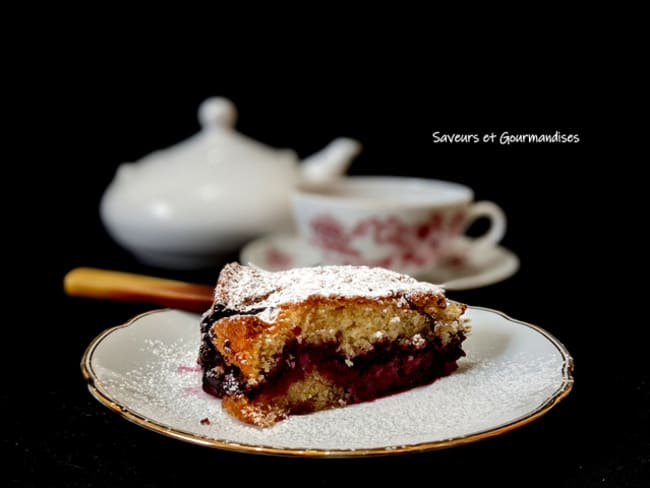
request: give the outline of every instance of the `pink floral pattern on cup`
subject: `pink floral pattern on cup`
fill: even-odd
[[[310,225],[314,235],[314,241],[313,243],[325,249],[339,253],[354,258],[360,257],[360,252],[351,246],[352,236],[346,231],[344,227],[334,216],[327,214],[323,214],[311,220]]]
[[[395,216],[381,217],[371,217],[361,220],[349,229],[333,215],[325,213],[313,217],[309,223],[312,237],[311,243],[328,252],[342,256],[347,264],[363,264],[390,268],[397,267],[426,266],[444,257],[445,250],[443,243],[449,242],[449,238],[460,235],[467,217],[462,210],[448,216],[438,212],[432,212],[427,220],[410,224]],[[364,255],[354,241],[369,240],[385,252],[380,256],[371,258]]]
[[[275,247],[269,247],[266,251],[265,259],[267,263],[275,269],[283,269],[288,268],[292,266],[292,257],[281,250]]]

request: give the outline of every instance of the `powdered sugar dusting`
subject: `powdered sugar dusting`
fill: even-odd
[[[128,410],[176,432],[234,445],[261,446],[283,449],[318,449],[323,450],[390,449],[463,437],[495,429],[524,418],[539,410],[567,387],[571,380],[566,371],[568,356],[560,347],[539,330],[511,321],[496,313],[469,307],[467,314],[474,324],[473,333],[465,342],[466,358],[460,360],[458,370],[432,384],[370,402],[307,415],[292,416],[272,427],[264,429],[241,423],[223,411],[219,400],[200,391],[201,375],[192,369],[199,345],[198,316],[176,311],[165,311],[141,317],[128,327],[116,330],[99,343],[90,359],[94,383],[105,396]]]
[[[196,408],[196,397],[204,396],[206,400],[213,398],[203,392],[201,385],[201,372],[195,368],[197,349],[191,350],[183,338],[169,343],[153,338],[145,338],[140,351],[150,359],[135,367],[116,375],[115,371],[98,364],[96,373],[102,378],[102,386],[116,392],[121,396],[127,396],[140,405],[139,413],[146,416],[155,415],[164,412],[171,414],[184,410]],[[164,396],[160,394],[162,384],[167,392]],[[212,406],[205,408],[205,413],[210,413]]]
[[[271,272],[230,262],[221,272],[215,291],[215,299],[228,308],[236,310],[245,310],[249,308],[262,308],[275,307],[282,303],[297,303],[314,296],[351,298],[360,297],[373,299],[390,298],[420,294],[442,295],[444,291],[440,286],[418,281],[409,276],[381,268],[361,266],[322,266],[290,269],[285,271]]]

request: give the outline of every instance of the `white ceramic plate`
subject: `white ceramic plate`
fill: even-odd
[[[571,356],[562,344],[542,328],[512,319],[497,311],[470,307],[467,312],[472,321],[472,331],[465,343],[467,357],[460,360],[458,371],[431,384],[370,402],[306,415],[292,416],[270,428],[263,429],[241,423],[222,411],[219,400],[201,390],[201,374],[196,364],[199,341],[199,315],[173,310],[161,310],[138,316],[126,324],[105,331],[90,344],[83,357],[81,366],[91,393],[102,403],[135,423],[159,433],[196,444],[238,451],[301,456],[358,456],[420,451],[456,446],[503,433],[532,421],[545,413],[569,393],[573,385]]]
[[[513,252],[501,246],[494,246],[460,260],[438,265],[415,276],[421,280],[443,285],[448,290],[460,290],[478,288],[499,282],[513,275],[519,268],[519,259]],[[317,250],[313,248],[294,234],[273,234],[253,241],[243,247],[240,253],[240,262],[244,264],[253,264],[261,268],[271,271],[275,271],[298,267],[311,266],[329,263],[323,263]],[[461,249],[469,247],[469,240],[461,237],[457,246]]]

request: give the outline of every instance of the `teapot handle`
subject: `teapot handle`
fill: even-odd
[[[198,118],[201,125],[204,130],[217,126],[234,127],[237,117],[237,110],[233,103],[228,99],[221,97],[211,97],[202,102],[198,111]]]

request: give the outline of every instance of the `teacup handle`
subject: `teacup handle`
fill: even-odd
[[[501,241],[505,234],[507,224],[507,220],[504,211],[496,203],[489,201],[480,201],[473,204],[469,209],[466,222],[466,230],[477,218],[485,217],[490,220],[490,226],[487,232],[483,235],[472,240],[472,247],[476,249],[494,246]]]

